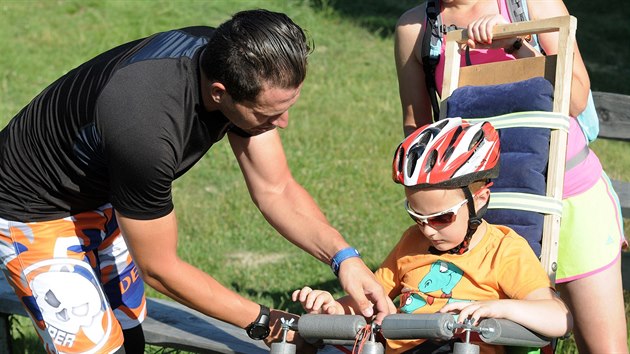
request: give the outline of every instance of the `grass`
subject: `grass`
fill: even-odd
[[[354,1],[315,0],[165,1],[1,1],[0,6],[0,128],[46,85],[78,64],[117,44],[162,30],[200,24],[217,25],[238,10],[261,7],[286,13],[307,30],[315,42],[315,50],[310,59],[310,71],[299,101],[292,109],[290,127],[281,133],[289,162],[295,177],[314,197],[329,219],[350,242],[361,250],[368,266],[375,269],[409,223],[401,210],[402,190],[390,181],[390,156],[402,136],[393,51],[392,29],[398,15],[417,1],[376,0]],[[212,275],[219,281],[256,301],[300,313],[300,308],[289,301],[289,292],[304,285],[341,292],[329,269],[287,242],[268,225],[251,202],[237,164],[226,142],[220,142],[188,173],[174,184],[174,195],[180,227],[179,253],[186,260]],[[578,35],[596,36],[579,39],[586,62],[593,75],[593,90],[630,94],[630,85],[624,80],[611,80],[605,78],[630,76],[622,60],[628,55],[598,57],[596,48],[616,48],[626,54],[629,49],[615,44],[604,28],[614,24],[616,6],[628,8],[625,2],[603,7],[584,0],[568,4],[580,19]],[[600,140],[593,145],[612,178],[630,181],[630,145]],[[41,353],[40,347],[25,318],[18,318],[14,327],[18,353]],[[627,34],[628,29],[614,27],[614,34]],[[148,296],[164,297],[150,289]],[[604,10],[609,12],[596,16],[590,14]],[[594,34],[582,28],[597,28]],[[562,351],[570,354],[570,345]]]

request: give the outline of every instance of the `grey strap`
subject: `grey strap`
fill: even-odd
[[[565,167],[565,171],[567,171],[575,167],[582,162],[587,158],[590,152],[590,148],[586,143],[585,146],[575,155],[567,161]]]

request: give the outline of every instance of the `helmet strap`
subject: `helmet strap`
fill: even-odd
[[[474,202],[474,198],[468,186],[464,186],[462,189],[468,202],[467,203],[469,214],[469,218],[467,231],[465,236],[462,242],[457,246],[445,252],[452,254],[457,254],[461,255],[468,251],[471,239],[478,227],[482,222],[482,218],[486,211],[489,203],[489,200],[479,211],[479,213],[476,212]],[[435,254],[439,251],[433,247],[430,247],[430,252]]]

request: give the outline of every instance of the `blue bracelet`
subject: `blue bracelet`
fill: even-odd
[[[334,256],[331,261],[331,267],[334,274],[338,276],[339,271],[341,263],[345,260],[349,258],[356,257],[361,257],[359,251],[352,247],[348,247],[341,250],[337,252]]]

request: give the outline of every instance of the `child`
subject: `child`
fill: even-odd
[[[405,186],[406,210],[416,224],[406,230],[398,243],[374,275],[392,300],[400,295],[399,313],[456,313],[460,323],[470,317],[476,326],[482,318],[494,317],[512,320],[544,336],[559,337],[569,332],[572,326],[572,317],[564,303],[556,296],[548,278],[539,261],[525,240],[507,227],[489,224],[482,219],[490,198],[489,179],[498,176],[499,142],[498,134],[488,122],[471,124],[458,118],[450,118],[418,129],[404,140],[397,149],[393,161],[393,180]],[[344,314],[359,313],[347,296],[335,301],[330,293],[305,287],[292,293],[293,300],[301,302],[305,310],[311,313]],[[418,340],[387,340],[387,353],[431,353],[453,343]],[[502,347],[478,343],[483,352],[503,351]]]

